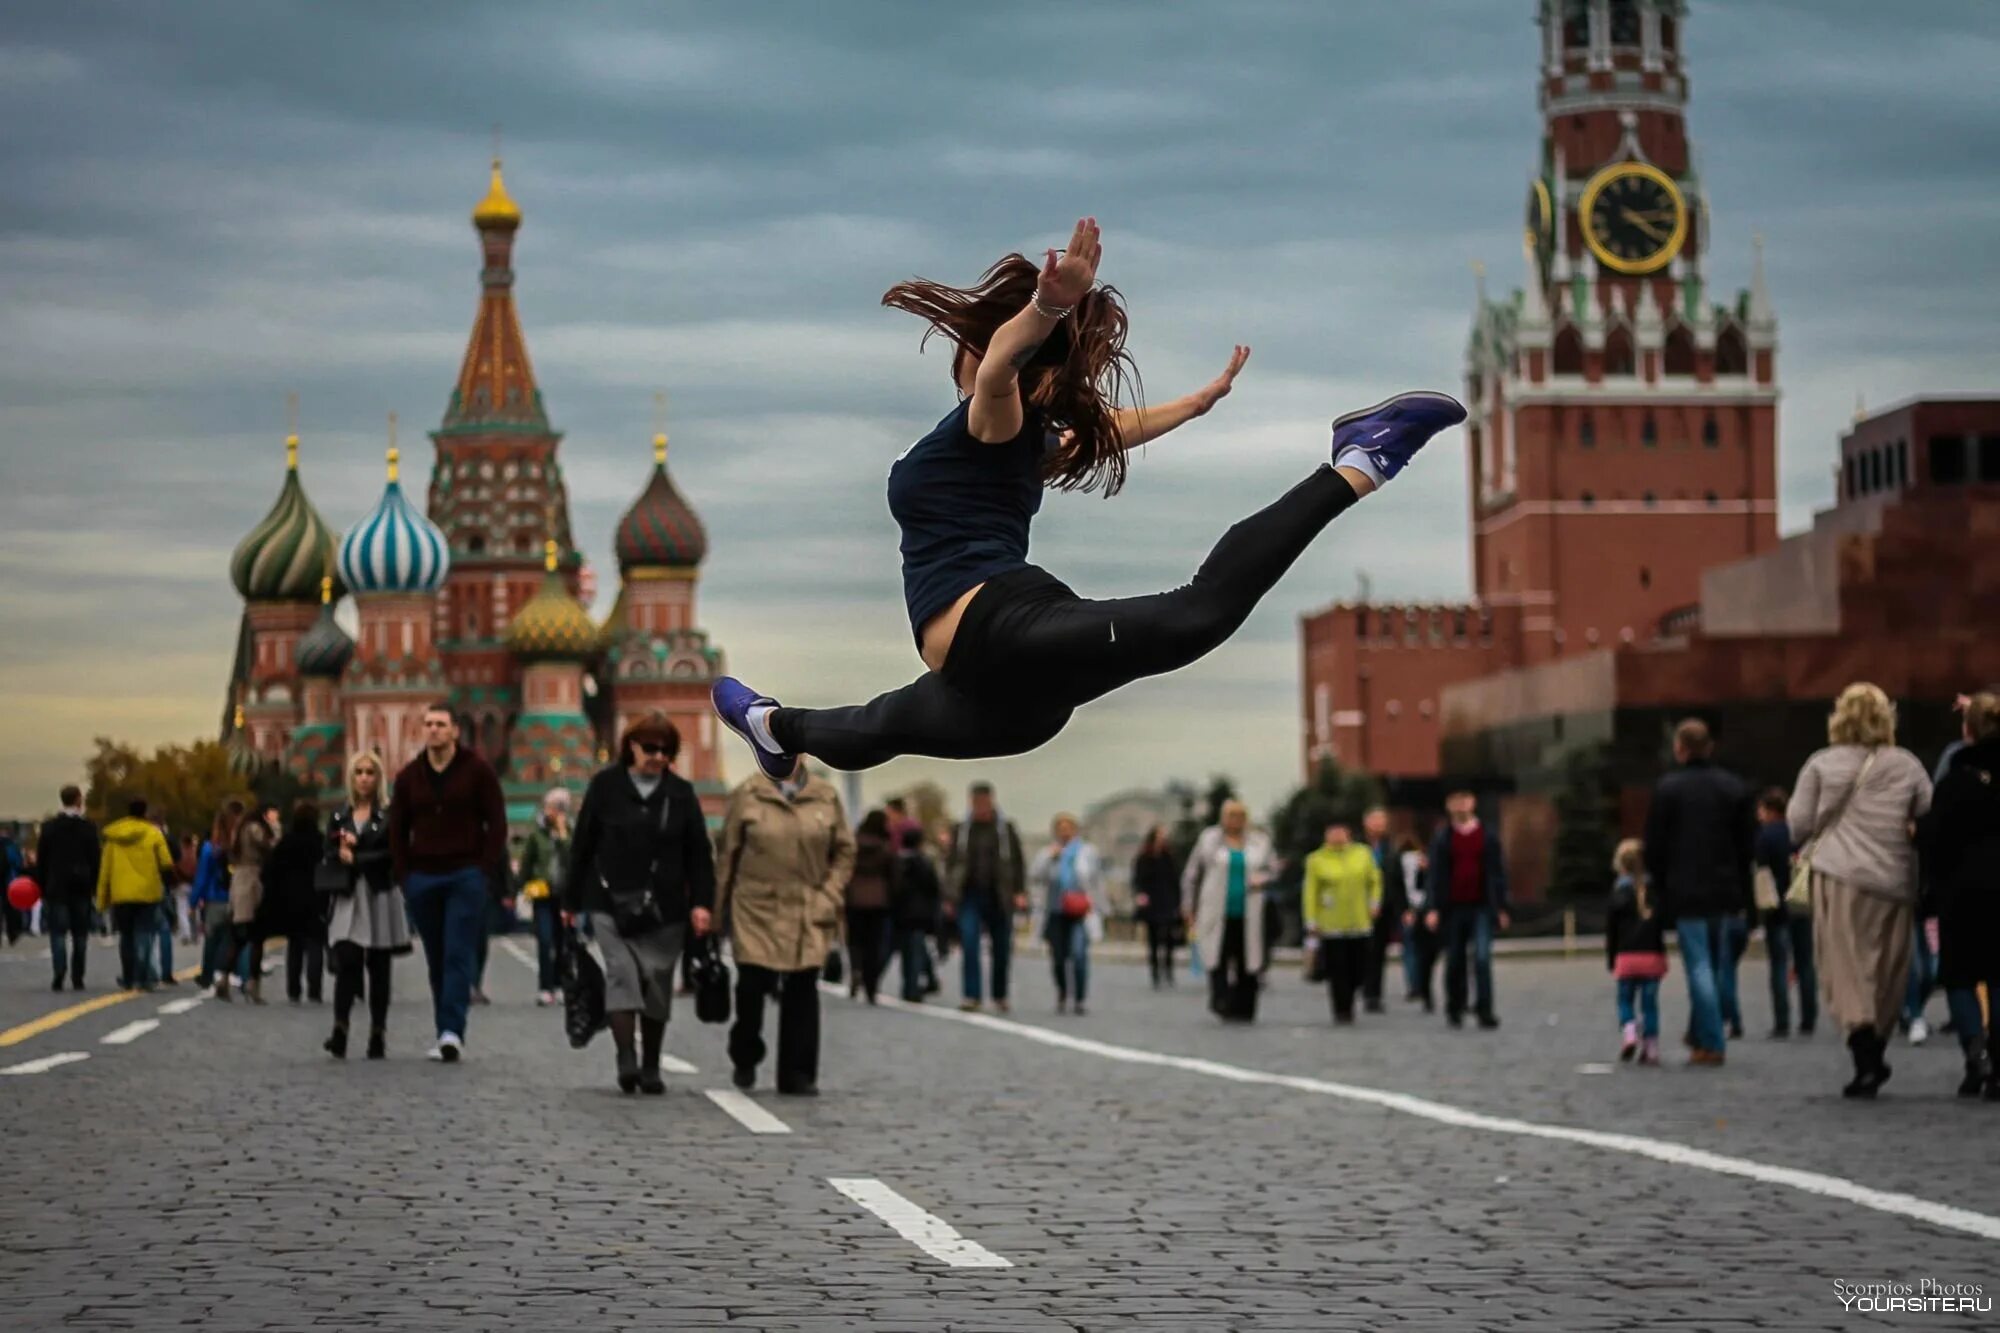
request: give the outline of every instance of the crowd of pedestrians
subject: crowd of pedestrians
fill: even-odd
[[[1087,1014],[1093,953],[1113,912],[1104,857],[1066,812],[1032,853],[986,782],[972,783],[964,819],[926,829],[898,799],[851,822],[833,786],[800,764],[784,779],[761,771],[735,788],[713,839],[694,788],[674,770],[681,736],[662,714],[632,723],[572,814],[569,790],[550,790],[513,857],[500,783],[441,703],[424,713],[425,746],[393,779],[372,751],[354,755],[334,809],[225,802],[204,836],[171,841],[140,798],[99,831],[70,786],[28,855],[1,841],[0,854],[37,880],[56,989],[83,989],[93,922],[116,933],[120,987],[173,985],[172,940],[200,938],[197,984],[262,1005],[265,941],[283,937],[286,998],[317,1005],[332,973],[333,1025],[324,1049],[344,1059],[356,1007],[367,1000],[369,1059],[385,1057],[393,959],[423,946],[436,1062],[462,1058],[494,917],[513,918],[517,896],[534,925],[538,1006],[559,1004],[583,948],[597,964],[619,1088],[658,1095],[666,1024],[694,969],[733,962],[728,1051],[736,1086],[751,1089],[769,1058],[780,1094],[814,1095],[819,1081],[821,983],[846,978],[850,996],[874,1005],[894,964],[906,1004],[939,994],[943,965],[958,951],[961,1010],[1008,1012],[1018,921],[1045,947],[1058,1013]],[[1686,984],[1688,1064],[1719,1067],[1745,1031],[1737,973],[1752,935],[1763,932],[1774,1039],[1812,1035],[1824,1010],[1852,1056],[1846,1096],[1872,1098],[1891,1075],[1885,1052],[1899,1029],[1916,1045],[1930,1038],[1925,1002],[1940,988],[1966,1064],[1960,1094],[2000,1100],[2000,1038],[1982,999],[2000,979],[2000,694],[1962,698],[1963,734],[1930,771],[1895,742],[1895,709],[1881,689],[1858,683],[1839,695],[1820,749],[1786,789],[1755,791],[1720,762],[1706,724],[1683,721],[1645,817],[1645,835],[1619,844],[1609,874],[1605,946],[1624,1061],[1661,1064],[1661,992],[1676,949]],[[1497,1028],[1493,942],[1511,923],[1505,851],[1470,791],[1454,791],[1427,842],[1377,809],[1326,824],[1320,845],[1295,863],[1305,979],[1324,986],[1337,1028],[1385,1011],[1387,979],[1400,969],[1404,1001],[1433,1013],[1441,963],[1446,1023]],[[1270,835],[1233,799],[1180,856],[1168,828],[1152,828],[1130,867],[1131,911],[1155,990],[1173,988],[1182,947],[1220,1022],[1253,1023],[1284,922],[1273,892],[1286,870]]]

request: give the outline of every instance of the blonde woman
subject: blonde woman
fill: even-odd
[[[1809,862],[1814,948],[1830,1014],[1846,1033],[1855,1072],[1842,1095],[1871,1099],[1892,1073],[1882,1057],[1902,1005],[1911,951],[1917,880],[1911,839],[1915,821],[1929,810],[1933,785],[1919,760],[1895,744],[1895,709],[1885,693],[1874,684],[1856,683],[1841,691],[1829,721],[1829,746],[1812,755],[1800,772],[1786,814],[1792,838]]]
[[[1261,976],[1267,962],[1265,946],[1266,888],[1276,873],[1271,841],[1263,831],[1250,828],[1247,806],[1231,799],[1221,807],[1219,823],[1201,833],[1183,875],[1182,888],[1195,924],[1196,944],[1211,981],[1211,1010],[1225,1021],[1254,1021]]]
[[[345,1058],[351,1012],[362,992],[365,973],[370,1020],[367,1059],[385,1058],[392,957],[413,950],[404,895],[393,882],[382,759],[375,751],[359,751],[350,758],[347,771],[347,800],[328,820],[326,859],[348,868],[350,890],[336,896],[327,930],[334,971],[334,1028],[324,1047],[336,1059]]]

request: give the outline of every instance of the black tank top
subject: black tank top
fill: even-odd
[[[888,505],[900,528],[905,596],[912,627],[920,646],[922,626],[968,590],[1001,574],[1026,567],[1030,525],[1042,502],[1044,462],[1048,443],[1041,420],[1031,409],[1015,439],[1002,444],[983,443],[970,435],[968,423],[970,400],[965,400],[894,462],[888,475]]]

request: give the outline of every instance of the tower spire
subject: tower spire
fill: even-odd
[[[397,443],[397,414],[392,410],[388,415],[388,444],[386,452],[387,481],[392,484],[398,482],[400,453]]]
[[[668,438],[665,427],[667,406],[667,394],[663,391],[654,393],[654,430],[653,445],[656,466],[663,467],[665,463],[668,445]]]
[[[1753,257],[1747,316],[1747,322],[1754,331],[1766,331],[1776,322],[1767,286],[1764,263],[1764,237],[1760,231],[1752,236]]]
[[[479,236],[483,260],[480,304],[440,433],[502,432],[546,435],[550,432],[512,296],[513,281],[512,248],[523,215],[505,188],[496,142],[489,193],[473,210],[472,219]]]

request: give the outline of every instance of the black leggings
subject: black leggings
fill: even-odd
[[[333,947],[334,977],[334,1020],[337,1026],[348,1027],[352,1009],[363,988],[363,976],[365,967],[367,996],[372,1030],[385,1030],[390,1000],[390,979],[392,955],[387,949],[363,949],[354,943],[343,941]]]
[[[778,708],[768,720],[774,737],[786,750],[811,756],[839,770],[861,770],[903,755],[974,759],[1025,753],[1059,734],[1075,708],[1136,680],[1186,667],[1226,641],[1328,523],[1357,501],[1354,489],[1329,465],[1323,465],[1273,504],[1227,530],[1188,584],[1169,592],[1111,600],[1085,600],[1044,570],[1030,566],[990,579],[966,608],[943,669],[859,706],[825,709]]]

